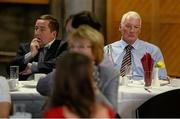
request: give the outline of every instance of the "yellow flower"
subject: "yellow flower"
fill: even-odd
[[[156,68],[165,68],[165,65],[163,61],[157,61],[155,65]]]

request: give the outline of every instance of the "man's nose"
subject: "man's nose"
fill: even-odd
[[[135,31],[135,27],[133,25],[130,29],[130,32],[134,32]]]

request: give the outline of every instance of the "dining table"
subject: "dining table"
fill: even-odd
[[[136,109],[142,104],[154,96],[164,92],[180,88],[180,86],[176,86],[176,87],[171,85],[168,81],[161,80],[160,82],[160,86],[155,86],[145,87],[144,84],[144,80],[131,80],[128,84],[124,85],[121,85],[120,83],[118,90],[118,114],[123,118],[136,118]]]
[[[14,109],[13,111],[15,112],[20,110],[14,108],[21,107],[22,109],[20,111],[26,112],[31,114],[32,116],[32,118],[41,118],[42,116],[42,112],[43,114],[42,108],[45,102],[46,98],[46,97],[40,95],[36,90],[36,88],[37,82],[33,80],[29,81],[19,81],[19,87],[15,90],[10,90],[11,100],[11,101],[13,105]]]

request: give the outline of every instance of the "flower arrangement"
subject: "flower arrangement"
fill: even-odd
[[[163,61],[157,61],[155,64],[155,68],[165,68],[165,65]]]
[[[153,83],[153,86],[158,87],[160,86],[159,77],[159,69],[165,68],[165,63],[162,61],[159,61],[155,62],[155,71]]]

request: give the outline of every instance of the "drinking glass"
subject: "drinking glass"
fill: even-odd
[[[150,87],[151,86],[152,78],[152,71],[144,71],[144,77],[145,87]]]
[[[15,119],[16,117],[16,119],[20,118],[24,119],[23,118],[27,119],[31,119],[32,118],[32,114],[27,112],[26,111],[26,105],[22,103],[18,103],[14,104],[14,112],[12,116],[10,116],[10,119]]]
[[[19,66],[10,66],[10,79],[15,79],[19,80]]]
[[[126,65],[125,68],[125,75],[129,80],[131,84],[132,82],[132,78],[133,74],[132,65]]]
[[[10,66],[10,77],[9,84],[10,90],[17,90],[19,87],[19,66]]]
[[[18,104],[14,104],[14,110],[15,114],[17,112],[25,112],[26,105],[22,103],[16,103]]]

